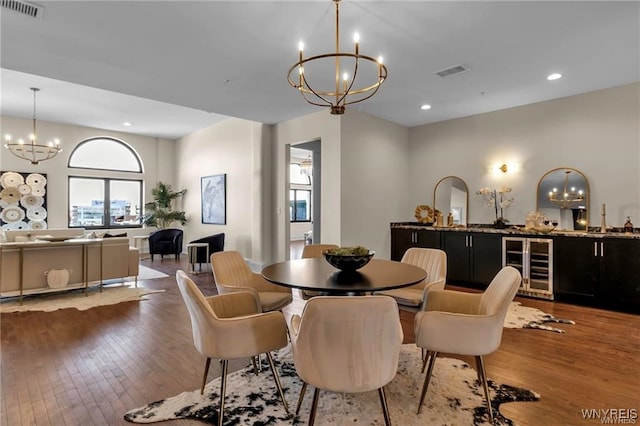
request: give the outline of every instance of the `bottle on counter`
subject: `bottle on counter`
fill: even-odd
[[[443,214],[439,211],[437,211],[436,214],[436,226],[441,227],[443,226]]]
[[[633,229],[633,225],[630,219],[630,216],[628,216],[624,225],[624,232],[627,233],[633,233],[634,227]]]
[[[449,212],[448,216],[447,217],[447,226],[449,227],[453,227],[454,223],[454,220],[452,212]]]

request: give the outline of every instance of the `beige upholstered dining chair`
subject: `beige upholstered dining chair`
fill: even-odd
[[[478,370],[478,379],[484,389],[487,407],[491,422],[493,425],[493,416],[483,356],[495,351],[500,347],[505,317],[510,304],[514,298],[522,279],[520,272],[511,266],[506,266],[500,270],[483,293],[470,293],[446,290],[431,291],[426,301],[425,310],[417,313],[414,322],[416,345],[427,350],[427,356],[424,361],[423,370],[427,362],[429,363],[421,394],[417,412],[420,413],[429,384],[438,352],[475,356]]]
[[[252,272],[244,259],[238,251],[223,251],[214,253],[210,256],[213,274],[217,289],[219,294],[242,291],[250,292],[256,299],[263,312],[279,310],[292,302],[292,293],[291,289],[271,283],[266,280],[259,274]]]
[[[301,316],[294,315],[291,320],[291,338],[295,368],[303,383],[296,410],[298,415],[308,383],[315,387],[309,422],[310,426],[314,424],[320,390],[344,393],[358,393],[378,390],[386,426],[391,424],[383,387],[396,376],[399,354],[403,336],[397,305],[393,298],[385,296],[317,296],[307,302]]]
[[[401,262],[417,266],[423,269],[427,272],[427,278],[421,282],[413,286],[380,292],[376,293],[393,297],[396,301],[400,308],[411,311],[417,311],[421,309],[426,298],[427,293],[432,290],[444,290],[446,281],[447,263],[446,252],[438,249],[424,248],[418,248],[414,247],[407,250],[402,257]]]
[[[203,394],[211,358],[221,359],[222,365],[220,401],[218,426],[223,426],[224,403],[229,359],[250,358],[266,352],[280,397],[287,413],[288,409],[280,381],[270,352],[287,346],[288,340],[286,322],[281,312],[261,313],[253,295],[247,292],[241,292],[205,297],[183,270],[177,270],[176,275],[177,283],[190,316],[194,344],[197,350],[206,357],[205,369],[200,393]]]
[[[323,258],[323,251],[340,247],[335,244],[310,244],[304,246],[302,253],[301,258]],[[300,295],[302,299],[307,300],[315,296],[322,295],[323,293],[319,291],[307,290],[300,290]]]

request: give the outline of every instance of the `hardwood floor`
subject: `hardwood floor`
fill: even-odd
[[[122,419],[125,411],[199,386],[205,361],[193,346],[188,316],[174,279],[175,269],[189,270],[185,256],[180,262],[170,259],[140,262],[145,265],[169,274],[169,278],[141,281],[138,285],[166,291],[147,296],[148,300],[95,308],[85,311],[70,309],[50,313],[36,312],[1,314],[1,425],[110,425],[129,424]],[[529,388],[541,394],[539,402],[502,404],[502,412],[520,425],[594,425],[601,421],[583,419],[581,409],[640,409],[640,316],[524,298],[523,303],[560,317],[576,320],[576,325],[559,325],[567,333],[561,334],[538,330],[517,330],[505,329],[501,349],[486,358],[487,376],[509,384]],[[192,276],[205,294],[216,294],[211,272]],[[413,314],[401,311],[406,343],[413,341]],[[286,314],[302,309],[302,301],[296,300]],[[218,363],[212,363],[211,379],[219,374]],[[169,424],[194,425],[200,422],[181,420]],[[246,361],[235,362],[234,369],[244,365]]]

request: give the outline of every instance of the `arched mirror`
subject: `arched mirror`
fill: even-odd
[[[589,222],[589,187],[587,179],[580,171],[570,168],[557,168],[546,173],[539,181],[537,191],[536,210],[547,215],[553,225],[562,230],[587,230]]]
[[[466,226],[468,219],[468,201],[469,193],[467,185],[461,178],[454,176],[448,176],[443,178],[435,185],[434,192],[434,209],[439,211],[444,215],[446,225],[446,218],[449,212],[453,213],[454,225],[459,225]]]

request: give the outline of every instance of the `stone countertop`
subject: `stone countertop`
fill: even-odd
[[[511,226],[504,229],[497,229],[492,227],[492,225],[482,224],[472,224],[468,226],[440,227],[413,222],[392,222],[389,226],[393,229],[406,229],[435,231],[458,232],[468,232],[487,233],[507,235],[516,235],[542,237],[564,236],[573,237],[604,238],[613,238],[636,239],[640,240],[640,233],[638,229],[634,229],[634,233],[614,232],[600,233],[596,231],[570,231],[556,230],[546,233],[524,228],[524,226]]]

